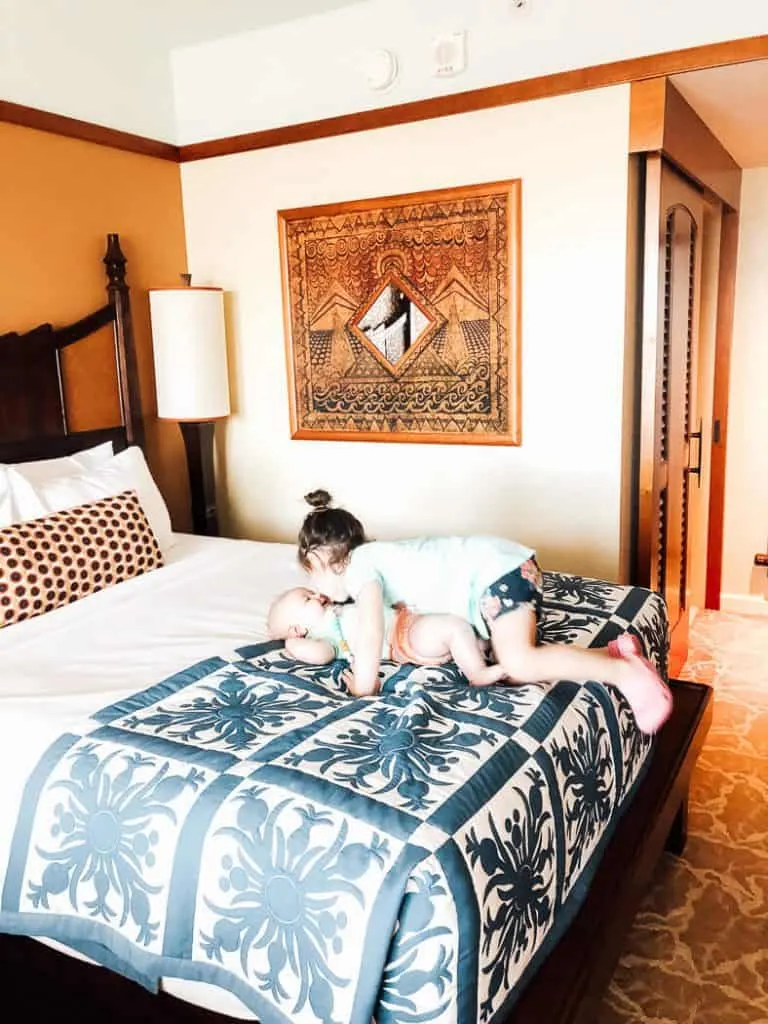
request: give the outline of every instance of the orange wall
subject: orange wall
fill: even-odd
[[[187,269],[179,166],[173,163],[0,122],[0,333],[25,330],[45,321],[62,326],[92,312],[106,302],[106,276],[102,262],[108,232],[118,232],[127,262],[127,279],[130,286],[142,401],[146,419],[148,460],[168,503],[176,529],[189,529],[186,466],[178,426],[156,419],[147,288],[178,283],[178,275]],[[86,429],[119,422],[111,349],[111,330],[106,330],[65,352],[64,375],[72,429]]]

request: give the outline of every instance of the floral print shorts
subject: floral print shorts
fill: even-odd
[[[480,599],[480,612],[489,628],[494,620],[507,613],[527,605],[533,606],[538,621],[541,609],[543,590],[543,576],[536,560],[533,556],[517,568],[501,577],[486,589]]]

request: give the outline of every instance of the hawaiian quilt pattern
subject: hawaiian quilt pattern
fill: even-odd
[[[273,642],[208,659],[99,712],[51,745],[28,780],[16,828],[0,908],[0,931],[53,938],[155,990],[164,976],[186,977],[222,986],[237,995],[264,1024],[370,1024],[472,1024],[503,1019],[528,978],[573,918],[585,894],[604,845],[643,772],[650,746],[618,691],[597,684],[470,688],[454,667],[387,666],[380,697],[354,700],[343,687],[340,661],[321,668],[296,664]],[[548,572],[540,640],[599,646],[629,628],[664,672],[668,622],[662,600],[648,591]]]

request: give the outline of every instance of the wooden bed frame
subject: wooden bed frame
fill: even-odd
[[[524,988],[504,1024],[594,1024],[599,1002],[621,952],[621,945],[664,849],[680,855],[686,842],[689,780],[711,723],[712,689],[698,684],[673,681],[674,711],[654,743],[649,768],[632,802],[608,843],[585,901],[570,928]],[[0,336],[0,463],[63,455],[110,438],[118,448],[142,442],[141,413],[125,266],[117,235],[109,235],[106,253],[109,304],[70,327],[54,330],[49,324],[23,335]],[[163,993],[155,995],[112,972],[83,963],[30,939],[0,935],[0,990],[6,1005],[14,1007],[18,1019],[44,1020],[54,1011],[77,1017],[80,1024],[141,1021],[150,1024],[224,1024],[232,1019],[198,1008]],[[99,431],[68,433],[59,359],[60,350],[111,322],[114,326],[116,366],[122,425]]]
[[[0,335],[0,462],[7,463],[62,456],[111,439],[117,451],[131,444],[143,444],[144,434],[129,292],[125,272],[126,260],[117,234],[109,234],[104,259],[107,275],[107,304],[75,323],[61,328],[45,323],[23,334],[11,333]],[[113,326],[115,363],[120,409],[120,425],[99,430],[74,432],[69,430],[61,365],[61,351],[88,337],[109,324]]]

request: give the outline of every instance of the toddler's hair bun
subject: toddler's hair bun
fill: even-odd
[[[305,495],[305,499],[309,505],[318,510],[326,509],[331,506],[332,500],[330,493],[322,489],[317,489]]]

